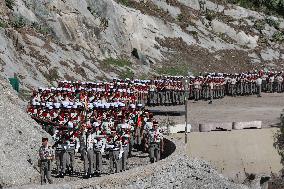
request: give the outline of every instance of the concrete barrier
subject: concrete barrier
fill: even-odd
[[[169,127],[169,133],[172,134],[176,133],[185,132],[185,124],[176,124],[178,125],[170,126]],[[189,133],[191,130],[191,124],[188,124],[187,127],[187,132]]]
[[[249,122],[233,122],[233,128],[234,130],[247,129],[252,128],[261,129],[262,127],[262,121],[251,121]]]
[[[216,130],[220,130],[231,131],[232,129],[232,123],[228,123],[224,122],[226,123],[207,123],[199,124],[199,131],[202,132],[208,132]]]
[[[253,128],[257,129],[261,129],[262,127],[262,121],[251,121],[249,122],[236,122],[230,123],[232,122],[222,123],[207,123],[199,124],[199,131],[202,132],[219,131],[217,130],[226,131],[236,130],[247,129]]]

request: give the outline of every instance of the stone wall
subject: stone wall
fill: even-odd
[[[167,138],[165,140],[165,149],[167,157],[156,163],[142,167],[138,167],[121,173],[85,180],[79,180],[75,182],[71,182],[54,185],[48,185],[42,186],[34,185],[17,187],[23,189],[33,188],[42,189],[75,189],[79,188],[94,189],[100,188],[109,189],[111,188],[122,189],[159,188],[182,188],[180,189],[189,188],[231,188],[246,188],[245,186],[234,184],[229,181],[221,175],[217,173],[217,171],[204,161],[192,159],[185,155],[185,151],[186,145],[180,141]]]

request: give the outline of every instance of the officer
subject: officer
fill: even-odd
[[[39,150],[40,164],[41,182],[41,184],[47,183],[46,180],[47,180],[49,184],[52,184],[53,182],[51,179],[51,161],[55,159],[54,154],[54,152],[48,142],[48,138],[42,138],[42,145]]]

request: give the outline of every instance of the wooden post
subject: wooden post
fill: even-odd
[[[189,96],[188,92],[189,94],[188,85],[188,81],[186,78],[184,84],[185,82],[185,143],[187,143],[188,135],[187,137],[188,131],[187,132],[188,117],[188,106],[187,108],[188,104],[188,94]]]
[[[188,106],[187,108],[188,102],[187,104],[188,100],[186,98],[185,103],[185,143],[187,143],[187,141],[188,137],[187,139],[188,135],[187,137],[188,132],[187,130],[188,126],[187,128],[188,122]]]

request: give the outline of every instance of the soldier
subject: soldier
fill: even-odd
[[[281,93],[282,91],[283,78],[280,74],[276,77],[277,87],[277,93]]]
[[[209,82],[209,87],[210,95],[210,99],[209,104],[212,104],[213,102],[213,95],[214,87],[214,83],[213,79],[210,79]]]
[[[269,78],[269,83],[268,88],[269,86],[269,92],[272,93],[274,92],[274,87],[273,89],[274,83],[274,78],[275,80],[274,75],[270,75]]]
[[[129,132],[130,125],[124,121],[120,132],[121,139],[122,145],[123,154],[122,157],[122,171],[125,171],[127,168],[127,160],[129,152],[129,139],[130,135],[129,137],[130,130]]]
[[[231,79],[230,84],[231,95],[234,97],[236,97],[236,88],[237,80],[235,76]]]
[[[68,147],[67,136],[65,136],[67,135],[63,136],[63,141],[57,149],[60,149],[59,159],[60,163],[60,172],[59,177],[64,178],[66,172],[68,157],[69,159],[69,154],[67,152]]]
[[[194,100],[197,101],[199,100],[200,96],[199,97],[201,83],[199,78],[196,78],[194,81],[193,85],[194,87]]]
[[[68,141],[68,146],[66,151],[68,154],[68,171],[70,175],[73,173],[74,169],[75,153],[75,151],[76,141],[74,137],[71,137]]]
[[[155,87],[154,83],[151,83],[149,87],[150,87],[149,92],[149,105],[152,106],[156,104],[157,103],[157,99],[156,94],[157,96],[156,85]]]
[[[108,141],[110,145],[108,145],[110,166],[110,173],[114,173],[114,166],[115,168],[115,172],[117,173],[121,171],[121,161],[120,152],[122,147],[121,145],[121,141],[119,141],[119,137],[115,131],[113,131],[111,137],[109,137]]]
[[[101,130],[100,128],[100,124],[98,122],[94,122],[93,125],[95,127],[94,138],[94,155],[95,167],[95,171],[98,177],[99,176],[101,175],[102,167],[102,154],[104,151],[106,141],[105,140],[105,135],[103,135]]]
[[[94,151],[93,147],[94,141],[94,135],[92,129],[88,129],[86,133],[86,145],[84,161],[84,173],[85,178],[91,178],[94,174],[95,165],[94,158]]]
[[[42,138],[42,145],[39,150],[40,164],[41,182],[41,184],[46,183],[46,179],[50,185],[51,184],[54,182],[51,179],[51,161],[54,160],[54,152],[48,142],[48,138]]]
[[[258,77],[257,81],[256,79],[257,91],[257,97],[261,97],[262,84],[262,80],[263,81],[261,77]]]
[[[152,163],[156,162],[160,160],[160,154],[161,148],[163,153],[163,147],[162,142],[163,138],[162,133],[160,133],[157,122],[154,122],[153,124],[153,128],[149,130],[149,141],[150,147],[149,145],[150,162]]]

